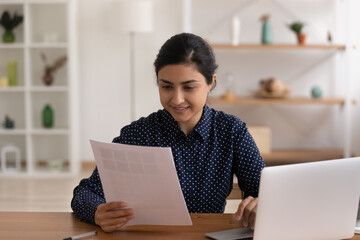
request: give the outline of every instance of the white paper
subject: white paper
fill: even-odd
[[[128,222],[125,226],[138,225],[193,225],[181,190],[172,155],[171,148],[137,146],[131,145],[108,143],[90,140],[104,191],[106,202],[120,201],[124,201],[128,204],[128,208],[133,208],[135,212],[135,218]]]

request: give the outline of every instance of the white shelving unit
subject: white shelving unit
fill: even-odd
[[[300,46],[295,43],[291,44],[283,42],[266,45],[259,44],[260,40],[256,41],[243,43],[235,46],[225,42],[212,42],[210,36],[206,36],[206,31],[204,32],[205,36],[212,46],[217,55],[230,57],[234,61],[236,55],[245,52],[249,55],[254,54],[260,57],[289,50],[293,54],[290,56],[294,59],[300,56],[304,60],[306,55],[308,57],[305,61],[312,62],[315,67],[317,63],[312,58],[313,51],[324,55],[322,62],[328,60],[339,53],[341,61],[337,62],[335,81],[341,84],[344,89],[344,93],[339,97],[333,92],[321,100],[315,100],[310,98],[310,96],[303,98],[292,98],[281,100],[275,99],[257,99],[252,97],[240,96],[234,101],[228,101],[218,98],[210,99],[209,104],[220,106],[229,106],[255,108],[259,106],[302,105],[306,106],[313,105],[322,105],[321,107],[333,106],[338,107],[337,112],[341,118],[343,129],[341,133],[343,140],[343,146],[336,149],[332,148],[328,149],[276,149],[270,154],[263,154],[264,160],[269,160],[278,164],[285,163],[332,159],[351,156],[351,109],[354,103],[351,93],[351,78],[349,73],[348,54],[352,47],[346,41],[346,33],[348,5],[348,1],[337,1],[336,9],[342,21],[342,25],[338,26],[344,37],[340,40],[341,44],[330,44],[325,41],[319,43]],[[219,37],[214,34],[216,28],[220,26],[224,27],[224,22],[230,22],[231,16],[240,13],[244,13],[249,9],[251,5],[260,2],[273,4],[283,12],[290,18],[294,12],[288,11],[286,4],[292,4],[285,1],[267,1],[255,0],[253,1],[231,1],[234,6],[230,11],[228,7],[225,11],[229,12],[228,19],[223,18],[217,23],[212,22],[208,27],[209,35]],[[183,18],[186,18],[197,15],[193,10],[193,4],[202,5],[194,0],[183,0]],[[183,29],[191,32],[196,22],[187,21],[183,21]],[[302,2],[298,0],[297,4],[315,5],[316,1]],[[253,26],[244,25],[241,31],[249,30]],[[243,60],[242,65],[252,64]],[[223,31],[219,35],[224,36],[225,29],[220,29]],[[268,67],[265,73],[271,72]],[[211,1],[214,2],[219,5],[222,3]],[[299,64],[307,65],[304,62]],[[226,4],[231,4],[229,0]],[[199,29],[204,28],[204,24]],[[263,55],[259,54],[262,50]],[[210,12],[214,9],[209,9]]]
[[[7,9],[12,14],[16,12],[24,16],[23,22],[14,31],[16,38],[15,43],[0,43],[0,77],[7,76],[7,62],[12,61],[17,61],[18,86],[0,87],[0,118],[3,123],[6,114],[15,120],[15,129],[8,129],[0,128],[0,149],[9,143],[20,148],[21,152],[22,167],[21,172],[5,172],[0,168],[0,176],[42,176],[46,177],[55,176],[71,176],[77,174],[79,170],[78,143],[78,99],[77,58],[75,49],[76,45],[76,0],[24,0],[4,1],[0,0],[0,14]],[[41,53],[45,54],[49,63],[53,63],[58,58],[67,55],[67,62],[54,75],[53,85],[47,86],[41,81],[45,65],[40,57]],[[46,104],[50,104],[54,111],[54,126],[49,129],[42,127],[42,110]],[[52,169],[49,163],[55,161],[63,163],[64,167],[59,170]],[[51,41],[47,40],[49,34],[53,36]],[[1,36],[4,29],[1,28]]]

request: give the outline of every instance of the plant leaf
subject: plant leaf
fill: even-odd
[[[4,11],[6,12],[3,12],[1,19],[1,24],[5,29],[6,30],[10,30],[9,27],[10,29],[11,22],[10,15],[8,11]]]

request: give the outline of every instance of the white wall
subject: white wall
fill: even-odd
[[[129,36],[115,30],[116,23],[111,23],[106,16],[112,0],[79,0],[79,49],[80,83],[81,155],[81,160],[89,160],[93,159],[88,139],[92,138],[107,141],[118,135],[121,128],[130,122],[129,93]],[[341,82],[335,82],[334,71],[339,59],[337,53],[309,71],[296,75],[300,70],[308,67],[323,58],[326,53],[317,51],[294,56],[294,52],[264,53],[245,52],[239,53],[216,53],[220,66],[218,71],[219,83],[214,95],[220,95],[224,89],[224,80],[230,72],[238,77],[236,88],[237,94],[247,94],[256,89],[258,80],[265,77],[276,76],[285,80],[291,78],[294,94],[307,95],[315,80],[326,90],[325,94],[340,93],[344,91]],[[330,147],[342,145],[341,117],[332,117],[340,112],[337,106],[323,109],[323,107],[295,107],[260,107],[253,109],[246,107],[241,109],[227,108],[225,110],[235,114],[247,122],[257,124],[266,124],[262,119],[271,120],[274,134],[273,145],[277,146]],[[138,34],[135,39],[136,53],[135,57],[136,67],[136,117],[146,116],[160,107],[153,68],[153,62],[160,47],[168,38],[182,29],[182,0],[154,0],[155,8],[155,19],[154,32],[147,34]],[[273,26],[281,26],[274,30],[274,42],[294,42],[294,37],[283,25],[295,18],[304,19],[308,24],[309,42],[317,43],[325,40],[325,28],[330,24],[327,10],[336,7],[334,0],[299,1],[293,0],[278,0],[289,7],[291,14],[267,3],[275,1],[264,1],[259,0],[256,7],[251,6],[240,15],[242,22],[241,41],[257,42],[260,37],[261,24],[258,20],[261,13],[270,12],[273,16]],[[234,12],[237,6],[251,2],[243,0],[193,0],[193,32],[215,41],[229,41],[229,23],[226,19]],[[358,44],[360,40],[357,27],[360,20],[356,9],[360,9],[359,1],[349,0],[352,5],[350,9],[352,15],[350,42]],[[359,124],[360,110],[356,106],[353,119],[354,129],[353,146],[355,154],[360,155],[360,128]],[[352,67],[354,83],[353,93],[359,104],[360,74],[356,69],[359,62],[358,50],[353,53]],[[307,126],[314,120],[323,124]],[[336,90],[330,86],[332,82],[337,86]],[[340,42],[342,36],[334,36]],[[309,4],[302,8],[304,2]]]
[[[111,22],[108,14],[110,10],[112,0],[79,0],[78,13],[79,19],[78,36],[79,40],[80,92],[80,159],[90,161],[93,157],[89,142],[90,138],[106,141],[110,141],[119,134],[122,127],[130,123],[130,87],[129,80],[130,76],[129,67],[129,36],[116,30],[116,22]],[[138,34],[135,38],[135,72],[137,94],[136,101],[136,114],[137,118],[148,114],[160,108],[153,67],[153,62],[160,47],[170,36],[181,31],[181,12],[177,11],[181,8],[181,1],[173,0],[154,0],[154,13],[155,19],[153,32],[148,34]]]

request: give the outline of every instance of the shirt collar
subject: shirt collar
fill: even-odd
[[[204,105],[203,109],[203,113],[201,119],[192,131],[193,132],[197,134],[203,141],[207,140],[210,135],[211,123],[211,108],[210,108],[206,105]],[[167,110],[163,109],[162,113],[163,111],[164,122],[170,123],[174,128],[179,130],[175,133],[167,131],[164,131],[171,137],[175,137],[181,135],[181,136],[185,136],[178,124],[172,116]]]
[[[210,135],[211,123],[211,109],[206,105],[204,105],[203,112],[202,116],[200,120],[196,126],[193,131],[195,131],[204,141],[207,140]]]

